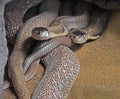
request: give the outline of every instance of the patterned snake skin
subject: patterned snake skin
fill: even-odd
[[[32,63],[34,61],[37,59],[41,58],[50,52],[55,48],[60,45],[65,45],[69,47],[73,46],[72,45],[72,42],[70,38],[71,37],[66,37],[62,36],[64,37],[58,37],[51,40],[42,44],[41,46],[39,45],[38,47],[40,48],[35,48],[37,49],[33,51],[25,60],[23,65],[24,69],[24,74],[28,69],[29,67]],[[26,76],[27,78],[27,73]]]
[[[92,17],[90,22],[89,23],[88,27],[87,27],[84,29],[80,29],[79,33],[80,32],[83,32],[83,34],[85,33],[86,35],[82,37],[82,34],[78,33],[76,34],[72,33],[71,37],[74,43],[77,43],[82,44],[82,42],[84,43],[89,39],[94,40],[92,39],[97,39],[103,32],[106,26],[108,18],[108,14],[109,15],[107,11],[106,10],[98,9],[94,12],[94,13]],[[44,53],[50,52],[51,48],[53,50],[55,48],[59,45],[62,44],[67,45],[66,42],[68,42],[70,38],[68,40],[68,37],[60,37],[53,39],[50,41],[44,44],[40,47],[33,51],[33,53],[29,55],[26,59],[24,63],[25,71],[23,72],[27,72],[26,71],[32,62],[36,60],[37,59],[38,59],[43,56]],[[55,98],[61,99],[65,99],[65,97],[62,92],[63,91],[67,89],[63,89],[59,91],[60,95],[59,97],[58,93],[54,95],[52,95],[56,92],[53,93],[52,92],[51,89],[47,89],[45,90],[50,90],[50,91],[51,92],[47,91],[44,92],[44,90],[46,87],[45,88],[43,87],[43,92],[40,90],[42,90],[42,85],[44,82],[44,81],[43,79],[38,85],[35,90],[34,94],[33,95],[33,99],[45,99],[43,98],[47,99],[49,97],[51,99],[57,99]],[[47,85],[45,86],[52,86],[50,81],[49,83],[49,81],[45,80],[45,84],[49,84]],[[44,76],[43,77],[44,80],[44,77],[46,77],[46,73],[48,72],[46,69],[46,72]],[[53,65],[54,65],[54,62],[50,61],[52,62],[48,61]],[[77,24],[77,22],[73,22],[73,24]],[[55,91],[58,87],[56,89],[52,88],[53,91],[54,89]],[[52,68],[51,71],[54,70],[54,68]],[[54,76],[52,80],[54,81],[55,77],[54,79]],[[75,36],[77,38],[72,38]],[[53,74],[50,72],[51,76]],[[88,30],[92,30],[93,31],[88,31]],[[67,94],[65,95],[68,95],[68,93],[66,92]],[[96,12],[100,11],[99,12],[99,13]],[[88,37],[89,35],[90,37],[90,38]],[[52,93],[51,94],[50,94],[48,93]],[[63,22],[65,22],[64,20]],[[68,22],[70,22],[69,20]],[[71,43],[70,45],[72,45]],[[45,48],[46,46],[46,50]],[[57,56],[59,56],[58,54]],[[79,31],[79,28],[78,29]],[[46,67],[46,64],[45,65]],[[55,65],[56,67],[56,64]]]
[[[42,13],[37,16],[34,17],[25,22],[23,26],[19,31],[15,45],[14,49],[11,56],[10,55],[8,70],[9,68],[9,76],[12,81],[14,87],[17,94],[20,99],[30,99],[30,95],[28,90],[26,86],[26,82],[25,80],[23,71],[22,66],[24,60],[28,53],[27,48],[23,46],[27,43],[24,41],[27,41],[31,36],[31,32],[33,28],[38,26],[39,27],[45,27],[49,26],[50,23],[57,17],[58,13],[57,14],[59,7],[59,1],[55,0],[50,0],[48,1],[53,2],[55,3],[52,3],[56,5],[56,9],[55,6],[49,4],[48,8]],[[32,42],[30,41],[29,41],[27,45],[28,45]]]
[[[52,3],[56,5],[54,6],[49,3],[48,4],[47,9],[45,9],[45,12],[44,12],[39,15],[34,17],[23,24],[23,26],[21,25],[18,26],[19,28],[15,29],[15,31],[19,29],[21,27],[20,31],[19,31],[15,46],[15,47],[12,54],[10,58],[9,65],[9,75],[12,80],[12,82],[17,93],[19,98],[22,99],[30,99],[30,96],[28,90],[27,90],[24,76],[22,68],[23,63],[28,53],[27,49],[28,51],[29,46],[25,47],[26,42],[31,36],[32,29],[36,27],[43,27],[48,28],[48,29],[50,32],[50,34],[53,27],[59,25],[63,27],[65,31],[68,35],[69,30],[73,28],[81,31],[86,33],[86,30],[88,29],[83,29],[83,28],[92,26],[99,31],[99,33],[95,31],[95,34],[100,35],[103,30],[103,26],[102,29],[98,27],[101,21],[100,22],[94,21],[92,25],[88,22],[90,22],[90,16],[88,12],[86,11],[84,11],[81,15],[77,16],[71,16],[73,17],[68,16],[64,16],[58,17],[54,22],[53,20],[57,17],[59,6],[59,2],[56,0],[47,0],[50,2],[58,2],[56,3]],[[56,51],[51,52],[50,55],[46,56],[48,60],[46,60],[46,58],[44,63],[48,66],[46,70],[45,75],[42,80],[39,84],[34,93],[32,99],[47,99],[49,96],[49,99],[56,99],[56,98],[60,99],[64,99],[67,95],[76,77],[77,77],[78,71],[75,70],[78,69],[79,71],[79,64],[73,56],[74,56],[70,51],[69,53],[69,49],[65,47],[59,47],[54,50]],[[67,44],[67,38],[66,40],[64,36],[63,39],[64,42],[57,43],[62,40],[60,39],[59,41],[57,38],[56,43],[55,45],[54,41],[52,45],[52,39],[50,45],[46,46],[46,50],[45,51],[43,47],[43,51],[41,50],[43,53],[44,51],[45,55],[47,50],[49,52],[56,47],[61,44],[69,45],[70,46],[71,45],[69,41]],[[72,79],[69,83],[64,81],[63,82],[61,81],[65,79],[58,80],[58,82],[56,83],[54,81],[54,79],[65,76],[58,76],[61,75],[62,75],[62,69],[64,73],[65,71],[66,73],[66,77],[69,77],[69,73],[67,76],[67,73],[68,71],[74,72],[72,76],[68,80]],[[59,50],[60,52],[61,50],[63,59],[66,57],[72,57],[68,60],[66,59],[60,62],[57,62],[58,60],[57,61],[50,64],[50,60],[53,58],[60,58],[59,55]],[[28,59],[26,63],[25,63],[27,67],[24,67],[24,73],[26,72],[29,66],[34,59],[39,56],[36,56],[34,52],[33,54],[35,55],[31,55],[35,57],[33,57]],[[60,89],[55,87],[55,89],[53,90],[50,89],[55,86],[57,85],[55,84],[60,84],[62,84],[61,85]],[[72,39],[73,41],[77,40],[78,43],[79,41],[79,39],[73,37],[74,33],[73,32]],[[64,70],[64,66],[63,68],[59,68],[66,65],[67,67],[68,65],[68,69]],[[52,77],[56,76],[55,77],[51,82],[47,81]],[[72,66],[75,61],[77,63],[75,68]],[[55,69],[57,71],[54,71],[48,67],[51,67]],[[98,17],[94,19],[97,20],[101,17]],[[14,29],[14,28],[9,27],[11,28],[13,33]],[[74,69],[68,70],[70,69],[69,66],[73,68]],[[94,39],[94,37],[90,37],[90,39]],[[48,90],[46,93],[44,90],[44,89]],[[106,24],[107,21],[106,21],[102,24]],[[52,56],[54,54],[58,55],[56,56]],[[49,75],[48,76],[48,71],[51,74]],[[52,75],[56,73],[57,74],[59,75]],[[26,76],[27,79],[29,79],[29,75],[28,77]],[[64,56],[63,53],[63,52],[65,52]],[[19,60],[20,61],[15,61],[15,60]],[[52,95],[53,93],[54,90],[54,95]],[[102,16],[105,17],[106,20],[106,16]],[[29,44],[31,43],[29,40]],[[55,92],[59,92],[59,94],[57,93]],[[9,23],[8,21],[7,25]],[[52,24],[49,23],[53,22],[52,23]],[[49,57],[51,56],[51,59]],[[69,61],[70,59],[71,61],[71,62]],[[61,93],[64,92],[65,91],[65,93]],[[10,34],[12,33],[7,33]],[[45,81],[45,86],[44,84]],[[44,85],[43,87],[41,86]],[[68,49],[68,53],[67,51]],[[50,87],[49,85],[50,83]],[[52,85],[53,83],[53,87]]]
[[[64,15],[63,17],[59,17],[63,19],[60,21],[61,22],[64,24],[64,26],[70,25],[69,26],[67,29],[67,32],[65,32],[65,36],[68,32],[68,29],[74,25],[72,25],[72,21],[74,23],[78,22],[76,23],[80,23],[75,26],[77,28],[79,24],[79,28],[83,28],[87,26],[89,20],[89,16],[88,12],[86,12],[82,14],[81,15],[76,17],[76,16],[71,17],[69,16],[65,16],[66,17],[65,20],[64,19]],[[27,32],[33,31],[30,29],[33,29],[33,27],[38,27],[39,26],[41,27],[41,24],[40,26],[38,21],[38,20],[35,16],[33,19],[30,19],[35,21],[36,22],[31,22],[32,24],[28,26],[30,27],[28,31],[26,32],[22,31],[24,32],[24,35],[23,40],[25,36],[25,35],[29,33]],[[46,4],[48,8],[52,8],[50,9],[48,10],[54,11],[52,7],[51,3],[55,1],[46,0],[46,3],[48,4]],[[54,30],[56,29],[55,25],[56,26],[58,25],[51,24],[50,29],[48,26],[49,29]],[[9,83],[7,86],[6,84],[8,83],[5,82],[3,89],[7,88],[8,85],[9,87]],[[27,29],[28,28],[26,23],[28,22],[26,22],[24,26],[23,25],[23,29],[24,31],[24,27],[25,25]],[[43,12],[45,10],[47,10],[47,8],[45,9],[42,8]],[[59,36],[59,34],[56,34],[53,36],[55,37],[55,35],[57,36]],[[55,22],[52,23],[56,23],[57,22],[57,18]],[[45,6],[45,3],[42,5]],[[22,47],[22,43],[20,46]],[[63,22],[64,20],[65,22],[63,23]],[[62,35],[64,34],[63,32]],[[85,3],[84,5],[86,5]]]
[[[39,34],[37,32],[32,35],[33,38],[37,40],[43,40],[52,38],[60,36],[67,35],[70,29],[73,28],[81,29],[85,28],[88,24],[89,20],[90,22],[90,17],[88,9],[90,8],[91,10],[91,8],[88,3],[84,2],[80,2],[80,3],[75,5],[76,7],[76,5],[80,7],[77,9],[82,9],[82,11],[79,11],[76,15],[69,15],[65,14],[66,10],[68,9],[65,9],[65,12],[62,10],[61,10],[63,15],[58,17],[51,23],[49,27],[47,27],[48,31],[47,33],[45,32],[40,32],[40,36],[38,39],[38,36],[35,36]],[[41,27],[36,28],[38,29]],[[70,14],[70,10],[69,13]]]
[[[67,29],[67,33],[71,28],[81,28],[86,27],[87,23],[88,25],[89,19],[89,15],[87,15],[83,13],[84,14],[79,15],[76,17],[74,17],[70,16],[70,10],[68,15],[64,12],[66,12],[66,9],[70,8],[70,6],[67,0],[66,2],[64,3],[68,6],[64,6],[67,8],[63,11],[62,9],[62,14],[61,14],[62,16],[57,18],[56,18],[54,22],[53,20],[53,24],[55,24],[57,22],[63,24],[64,28],[66,25]],[[63,44],[66,45],[68,44],[68,41],[70,43],[69,37],[59,37],[61,38],[56,38],[50,41],[46,44],[45,49],[43,46],[43,49],[40,45],[39,51],[37,48],[38,52],[36,51],[35,51],[27,57],[23,65],[24,69],[24,72],[26,72],[28,68],[33,61],[37,59],[39,58],[37,57],[41,57],[45,55],[53,49],[59,45]],[[87,14],[88,14],[87,9],[90,8],[86,3],[81,3],[81,4],[85,5],[81,7],[80,5],[79,8],[84,9],[83,11],[85,10]],[[41,31],[41,33],[43,29],[41,28],[37,30],[37,32]],[[51,25],[49,26],[53,28]],[[31,79],[31,77],[29,76],[30,78],[28,79]],[[67,1],[68,4],[66,4]],[[36,36],[39,37],[39,35]],[[65,16],[62,15],[67,15]],[[62,21],[61,19],[62,17]],[[72,13],[72,10],[71,11]],[[79,12],[80,14],[80,11]],[[75,24],[77,25],[74,25]]]
[[[43,1],[44,0],[13,0],[13,1],[7,4],[5,8],[5,21],[7,38],[9,43],[14,44],[16,39],[17,33],[18,35],[18,30],[22,27],[23,23],[23,19],[24,15],[28,9],[32,7],[33,6],[34,6]]]
[[[72,51],[68,48],[64,46],[60,46],[58,47],[51,52],[47,56],[42,59],[42,61],[45,65],[46,67],[46,71],[42,79],[39,83],[33,94],[32,99],[66,99],[67,96],[74,82],[75,81],[80,70],[80,67],[79,62],[76,58]]]

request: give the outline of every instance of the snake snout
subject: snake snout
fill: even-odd
[[[33,29],[32,32],[32,38],[36,40],[46,40],[50,38],[48,29],[47,29],[43,27],[37,27]]]

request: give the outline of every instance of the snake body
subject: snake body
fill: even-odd
[[[106,26],[108,18],[108,12],[105,10],[100,9],[98,10],[96,10],[91,19],[88,26],[84,29],[80,29],[76,27],[75,31],[72,31],[71,35],[70,35],[74,43],[78,43],[81,44],[85,42],[89,39],[93,39],[93,40],[98,38],[103,32]],[[59,45],[64,44],[65,46],[67,42],[68,43],[69,40],[67,38],[69,37],[59,37],[61,38],[56,38],[52,40],[47,43],[43,44],[45,45],[41,47],[36,50],[29,55],[26,59],[24,63],[24,71],[25,73],[32,62],[36,60],[37,59],[38,59],[52,50]],[[80,25],[76,22],[71,23],[74,25],[75,23],[77,27],[78,26]],[[70,30],[72,26],[68,28],[67,29],[68,32]],[[79,34],[82,32],[83,32],[83,34]],[[85,33],[87,35],[82,35]],[[43,30],[40,27],[41,31]],[[72,25],[70,24],[66,26]],[[82,22],[81,19],[80,21]],[[66,21],[61,21],[64,22]],[[97,12],[99,11],[99,13]],[[69,20],[68,22],[70,22]],[[77,35],[76,33],[77,31]]]
[[[40,28],[36,28],[36,30],[34,30],[33,34],[36,34],[36,37],[39,38],[39,36],[42,36],[37,34],[39,33],[40,30],[40,32],[44,31],[44,35],[47,31],[48,28],[48,32],[49,30],[50,29],[55,31],[56,27],[54,28],[52,27],[62,24],[64,28],[66,26],[67,31],[65,31],[66,33],[67,34],[71,28],[74,28],[74,25],[75,27],[76,28],[80,28],[80,29],[82,28],[87,26],[85,25],[87,25],[89,21],[89,17],[91,17],[87,14],[90,13],[86,10],[91,7],[85,4],[87,3],[80,3],[83,4],[82,8],[79,4],[79,8],[84,10],[82,10],[82,14],[80,10],[79,13],[81,14],[76,17],[77,16],[70,16],[71,13],[72,13],[72,9],[70,14],[70,10],[69,13],[64,16],[64,14],[68,8],[72,6],[70,6],[71,4],[72,3],[68,3],[71,1],[67,2],[69,1],[65,1],[66,7],[65,5],[66,9],[65,10],[61,10],[62,12],[61,16],[62,14],[62,16],[55,19],[55,21],[53,21],[52,25],[50,25],[47,29]],[[29,67],[32,63],[34,61],[37,59],[38,59],[47,54],[52,50],[58,46],[63,44],[64,45],[69,46],[66,44],[70,43],[69,37],[59,37],[61,38],[56,38],[52,40],[51,40],[43,46],[41,48],[41,45],[39,45],[40,47],[26,58],[23,65],[24,69],[24,74],[28,69]],[[27,74],[26,72],[26,79],[28,80],[32,78],[33,76],[34,75],[30,75],[28,74],[32,74],[28,72]],[[34,66],[31,70],[28,70],[33,72],[34,68],[33,70],[34,67],[36,68],[36,66]],[[56,22],[61,23],[57,25],[55,24]],[[53,25],[54,23],[55,25]],[[75,25],[73,24],[77,24]],[[60,27],[59,29],[61,29]],[[58,32],[57,30],[56,32]],[[62,34],[64,34],[63,32]],[[82,35],[81,37],[83,37]],[[63,30],[64,32],[64,29]],[[51,34],[51,31],[50,32]]]
[[[81,10],[76,14],[74,15],[70,15],[72,12],[72,10],[70,14],[70,10],[67,16],[67,14],[63,14],[66,12],[67,8],[72,7],[68,5],[70,3],[67,3],[68,7],[66,7],[65,12],[62,10],[61,10],[63,15],[61,15],[54,20],[47,29],[48,30],[47,32],[43,32],[43,30],[40,31],[39,29],[41,27],[35,28],[37,29],[41,32],[39,32],[39,39],[38,36],[37,37],[38,33],[37,31],[33,31],[37,33],[32,33],[35,35],[32,35],[33,38],[37,40],[41,40],[48,39],[60,36],[67,35],[70,29],[74,28],[81,29],[85,28],[88,24],[90,20],[90,13],[88,9],[91,9],[91,6],[90,6],[84,2],[80,2],[80,3],[75,5],[75,6],[77,5],[80,7],[77,9],[83,9]],[[47,35],[46,37],[42,34],[46,34]]]
[[[94,11],[93,15],[92,15],[89,23],[87,27],[83,29],[73,29],[72,32],[74,32],[74,33],[71,34],[72,36],[71,35],[73,42],[77,43],[81,43],[81,40],[83,43],[83,39],[82,39],[80,34],[76,32],[76,35],[75,33],[74,35],[75,32],[74,31],[78,31],[82,33],[88,34],[88,35],[86,39],[88,39],[90,35],[90,39],[92,40],[96,39],[100,37],[100,35],[102,35],[107,25],[109,17],[109,14],[108,10],[98,8],[98,9]],[[84,40],[86,41],[85,38]],[[76,36],[77,35],[79,36]]]
[[[40,47],[40,44],[38,48],[35,48],[37,49],[33,51],[25,60],[23,65],[24,69],[24,74],[26,72],[29,67],[32,63],[34,61],[37,59],[41,58],[50,52],[58,46],[61,45],[65,45],[69,47],[73,46],[72,45],[72,42],[70,38],[71,37],[67,37],[63,36],[64,37],[58,37],[51,40],[46,43],[46,42],[41,45]],[[28,78],[27,75],[26,77]]]
[[[64,64],[64,62],[59,61],[58,60],[57,57],[59,57],[59,54],[57,50],[57,54],[56,58],[52,52],[51,56],[48,55],[45,57],[50,57],[48,58],[46,59],[47,63],[45,61],[45,66],[47,65],[45,74],[44,75],[42,80],[40,81],[33,94],[32,99],[42,99],[46,98],[53,99],[59,98],[57,99],[65,99],[68,94],[69,91],[67,93],[66,90],[70,90],[68,89],[70,88],[66,88],[65,85],[67,86],[65,83],[65,81],[63,85],[62,79],[63,81],[65,80],[64,78],[60,79],[59,77],[63,77],[62,76],[62,73],[60,72],[59,73],[59,68],[57,68],[57,63],[56,65],[55,61],[58,61],[59,64]],[[87,28],[86,26],[86,32],[85,29],[75,28],[80,31],[77,32],[84,32],[79,30],[84,30],[84,31],[86,35],[78,33],[77,34],[72,33],[71,37],[74,43],[78,43],[80,44],[84,43],[89,39],[95,39],[99,38],[95,35],[101,35],[106,25],[108,17],[108,12],[106,11],[101,11],[100,16],[94,17],[96,14],[96,13],[98,10],[93,14],[92,19],[92,20],[89,24]],[[27,57],[24,63],[24,71],[25,73],[31,63],[37,59],[41,58],[41,57],[57,47],[58,46],[63,44],[68,46],[68,43],[70,43],[70,37],[57,37],[59,38],[55,38],[49,41],[38,48]],[[89,33],[87,30],[88,29],[92,29],[95,31]],[[66,70],[65,68],[61,68],[60,71],[64,70],[63,71],[65,72]],[[55,79],[54,76],[55,74],[58,74],[60,76],[58,77],[58,75]],[[71,86],[73,83],[68,84],[68,85],[71,89]],[[75,24],[79,26],[77,23],[77,22],[74,21],[73,24]],[[72,26],[69,28],[67,28],[69,32]],[[52,59],[49,58],[51,58],[55,57],[54,60],[53,62]],[[100,26],[102,22],[103,26],[100,27]],[[61,56],[64,57],[65,57],[65,55]],[[56,69],[55,73],[54,70],[54,69]],[[71,78],[68,80],[72,79],[72,75]],[[63,21],[61,22],[65,22],[67,21]],[[68,61],[67,63],[66,65],[68,65]],[[64,75],[64,77],[68,77],[66,76]],[[71,43],[69,46],[69,48],[71,44],[72,45]],[[67,61],[66,58],[65,61]],[[64,67],[65,66],[63,65],[62,66]],[[53,78],[52,79],[52,80],[49,79]],[[70,25],[65,25],[68,26]],[[75,80],[70,80],[73,81]],[[60,87],[58,86],[61,85]],[[69,20],[68,22],[70,22]],[[64,53],[66,53],[65,51]],[[50,69],[51,67],[51,71]],[[54,75],[53,74],[54,71]],[[64,85],[64,87],[62,86]],[[93,34],[90,34],[91,33]],[[85,36],[82,36],[83,35]],[[58,84],[60,85],[57,85]],[[65,93],[62,93],[63,92]]]
[[[73,14],[72,10],[73,11],[75,3],[73,0],[65,0],[62,2],[62,6],[60,7],[59,14],[61,16],[65,16],[72,15]]]
[[[53,2],[55,3],[52,3],[56,5],[56,9],[54,5],[54,8],[53,5],[49,6],[47,6],[48,9],[44,12],[39,15],[36,16],[31,19],[27,20],[21,29],[19,31],[16,41],[14,49],[11,56],[10,55],[9,64],[9,76],[11,79],[14,87],[16,91],[19,98],[22,99],[30,99],[30,95],[28,90],[26,86],[26,82],[24,76],[22,66],[24,60],[27,55],[28,51],[27,52],[27,48],[24,47],[25,43],[25,41],[27,41],[31,36],[31,32],[33,28],[37,26],[41,27],[45,27],[49,26],[50,23],[57,17],[58,13],[57,14],[59,7],[59,1],[55,0],[50,0],[48,1]],[[32,41],[29,41],[29,45],[31,42]],[[15,60],[19,60],[20,61],[15,61]]]
[[[6,5],[5,10],[5,21],[6,29],[7,33],[6,31],[8,42],[13,45],[15,43],[16,37],[18,33],[18,30],[22,27],[23,23],[23,19],[24,15],[29,8],[31,8],[31,7],[36,5],[43,1],[44,0],[14,0],[12,1]]]
[[[90,22],[87,28],[80,30],[83,32],[88,33],[94,35],[101,35],[105,29],[106,28],[106,24],[107,24],[109,18],[109,14],[108,10],[97,8],[99,9],[96,9],[92,17],[91,18]]]
[[[72,51],[68,48],[64,46],[60,46],[56,48],[52,51],[46,56],[42,59],[42,61],[45,65],[46,67],[46,71],[42,79],[39,83],[33,94],[32,99],[66,99],[67,96],[73,84],[76,79],[78,74],[79,74],[80,67],[79,62],[76,58]]]
[[[52,31],[53,32],[54,35],[49,36],[52,37],[58,36],[58,34],[54,34],[55,33],[54,30],[57,25],[58,26],[62,27],[65,33],[61,33],[67,35],[70,29],[72,29],[82,30],[87,26],[90,20],[90,17],[88,11],[85,10],[84,9],[82,14],[78,16],[63,16],[59,17],[54,21],[53,21],[57,16],[58,14],[59,3],[55,3],[53,2],[59,2],[56,0],[47,0],[50,2],[52,1],[53,3],[51,3],[56,5],[54,6],[49,3],[47,4],[49,5],[47,10],[47,12],[45,8],[45,12],[44,12],[39,15],[34,17],[26,22],[25,23],[20,30],[16,41],[15,47],[12,54],[10,58],[9,65],[9,75],[12,80],[14,87],[20,99],[29,99],[30,97],[29,93],[27,89],[23,72],[22,68],[23,62],[25,59],[28,53],[27,48],[24,46],[26,42],[31,36],[31,32],[33,28],[38,27],[43,27],[47,28],[50,33],[52,34]],[[40,97],[43,95],[40,93],[44,93],[44,90],[39,91],[39,87],[41,86],[41,83],[46,81],[45,79],[48,78],[49,79],[50,77],[54,77],[53,72],[48,68],[47,67],[46,73],[50,70],[51,71],[51,75],[48,75],[46,74],[45,78],[43,76],[43,79],[36,89],[35,93],[33,95],[33,99],[35,99],[35,97]],[[46,48],[45,52],[42,50],[41,50],[42,52],[47,53],[56,47],[61,44],[66,44],[67,46],[67,39],[64,38],[63,41],[65,41],[64,43],[62,42],[58,43],[59,40],[57,39],[56,43],[51,40],[51,43],[46,46],[45,48]],[[24,71],[25,72],[30,64],[32,63],[29,63],[33,61],[37,58],[40,58],[34,53],[26,60],[29,61],[25,63],[27,66]],[[54,69],[55,67],[58,69],[60,68],[56,67],[56,64],[60,64],[57,62],[58,63],[52,62],[54,63],[51,63],[53,66]],[[50,87],[46,87],[49,85],[49,81],[46,82],[46,84],[43,88],[45,87],[45,89]],[[57,93],[54,97],[53,99],[59,97],[59,95]],[[78,72],[76,72],[75,77],[71,76],[74,78],[76,78]],[[61,57],[66,57],[67,52],[65,50],[66,54]],[[64,63],[67,61],[61,61],[60,63]],[[67,85],[70,87],[72,83],[71,83]],[[46,49],[48,48],[52,48],[50,50]],[[14,61],[16,60],[20,60],[18,62]],[[42,97],[46,97],[48,95],[44,94],[46,95]],[[77,69],[80,66],[76,65],[78,66],[78,67],[74,69]],[[39,50],[34,52],[38,52],[39,54]],[[63,95],[63,97],[66,97],[66,95]],[[48,61],[46,65],[50,62]],[[68,70],[64,72],[68,73],[66,72],[70,70]],[[60,65],[61,67],[64,65]],[[75,62],[76,60],[72,61]],[[70,65],[71,67],[73,66],[71,65]],[[50,24],[51,23],[52,21],[52,24]],[[87,40],[89,37],[86,39]],[[29,44],[31,43],[30,41]],[[72,71],[73,72],[76,70]],[[74,81],[73,79],[72,82]],[[58,6],[56,6],[57,4]],[[49,23],[50,25],[49,27]],[[44,49],[44,47],[42,48]],[[59,55],[58,53],[57,55]],[[56,56],[55,58],[57,58]],[[71,68],[67,68],[69,69]],[[66,77],[68,77],[67,75]],[[63,88],[62,86],[61,88]],[[67,91],[66,93],[68,93]],[[60,94],[62,94],[61,92]],[[61,97],[60,99],[62,99]],[[64,71],[64,68],[63,69]],[[58,71],[59,73],[59,70]],[[50,90],[51,92],[51,89]],[[48,96],[49,98],[49,95]]]

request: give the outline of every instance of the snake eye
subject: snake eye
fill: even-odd
[[[37,40],[44,40],[49,39],[49,34],[48,29],[47,29],[43,27],[37,27],[33,29],[32,32],[32,37]]]

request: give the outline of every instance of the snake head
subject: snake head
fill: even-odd
[[[32,32],[32,38],[36,40],[46,40],[50,38],[48,29],[47,29],[43,27],[37,27],[33,29]]]
[[[78,31],[73,31],[75,32],[71,32],[70,35],[71,38],[74,43],[82,44],[86,42],[85,33]]]
[[[100,35],[95,35],[97,36],[93,35],[87,34],[78,30],[76,31],[74,31],[70,32],[70,36],[73,42],[77,44],[82,44],[89,40],[95,40],[100,37],[98,36]]]

